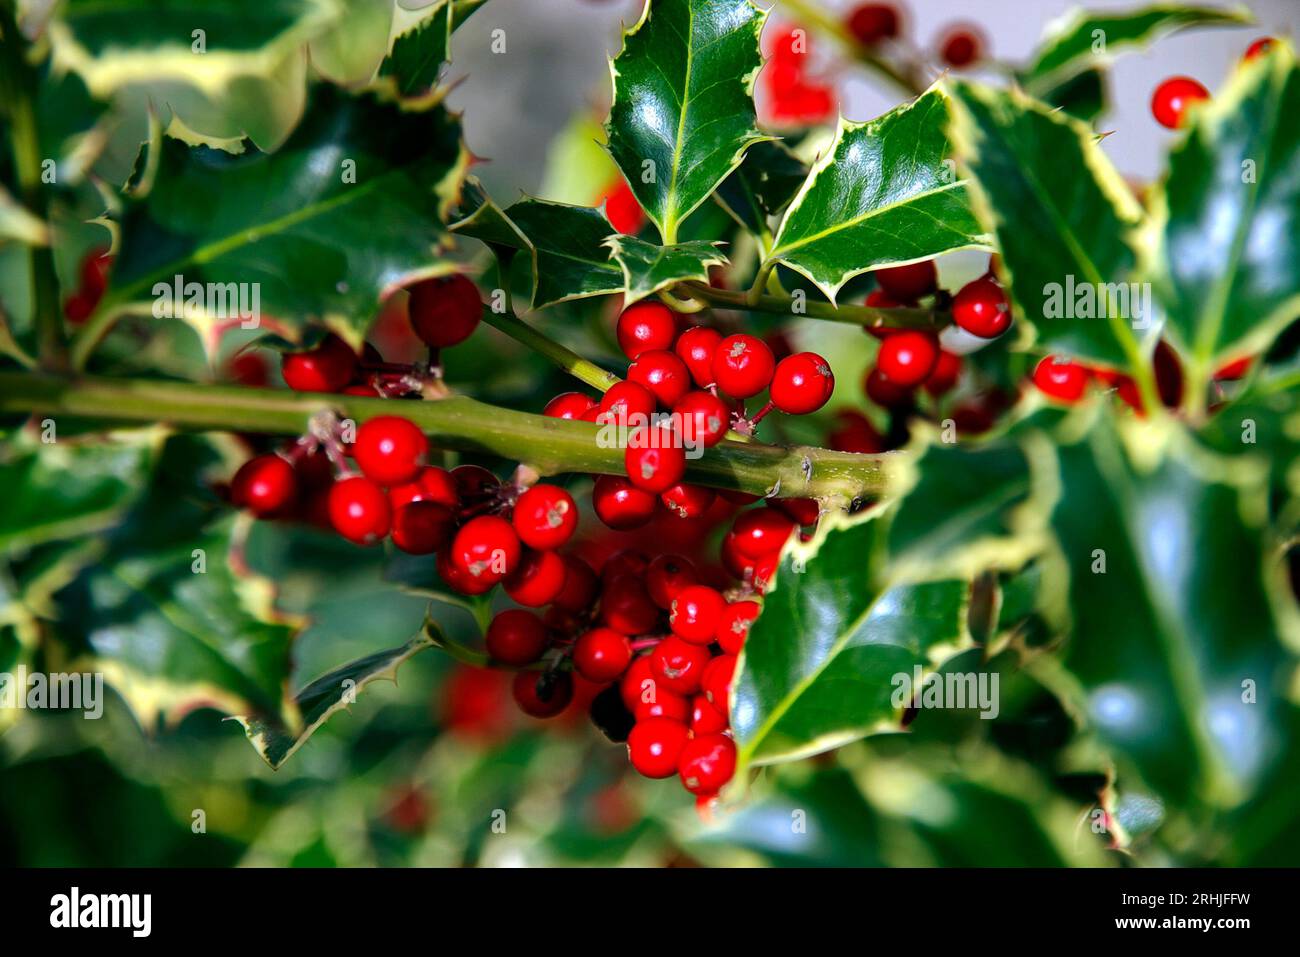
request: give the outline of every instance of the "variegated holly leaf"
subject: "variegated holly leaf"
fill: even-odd
[[[952,84],[953,119],[950,135],[971,178],[970,192],[977,217],[996,236],[1016,312],[1035,327],[1038,341],[1045,350],[1113,367],[1125,367],[1137,361],[1139,332],[1156,327],[1140,283],[1129,283],[1136,259],[1131,236],[1143,217],[1140,207],[1086,125],[1015,90],[1001,91],[967,82]]]
[[[1300,73],[1292,46],[1279,40],[1269,53],[1241,66],[1225,89],[1209,103],[1193,111],[1191,131],[1171,152],[1169,173],[1157,203],[1162,231],[1155,268],[1156,289],[1167,316],[1166,332],[1184,357],[1192,396],[1203,394],[1203,385],[1224,360],[1263,352],[1288,323],[1300,315],[1300,131],[1292,118],[1300,108]]]
[[[122,434],[107,442],[97,435],[92,442],[58,435],[56,420],[50,420],[43,434],[52,441],[44,442],[38,434],[26,431],[0,449],[0,490],[6,504],[0,515],[0,549],[20,551],[48,542],[85,537],[112,527],[144,493],[161,451],[165,434],[160,430]]]
[[[322,322],[359,347],[381,301],[389,292],[431,271],[448,216],[456,204],[469,159],[457,121],[440,107],[406,110],[366,94],[353,97],[327,85],[319,85],[306,119],[279,151],[232,156],[206,147],[189,147],[171,137],[162,139],[147,194],[129,201],[121,218],[121,240],[105,307],[147,299],[195,324],[210,348],[223,321],[247,321],[233,303],[276,317],[278,328],[295,335],[310,323]],[[177,307],[178,298],[190,306],[190,287],[203,291],[199,309]],[[176,294],[178,276],[184,287]]]
[[[757,234],[769,229],[769,219],[780,213],[794,197],[808,176],[808,167],[781,141],[763,141],[753,145],[747,150],[744,160],[718,188],[714,198],[740,225]]]
[[[631,236],[615,235],[606,240],[605,245],[622,271],[625,279],[625,304],[631,304],[675,283],[690,280],[707,283],[709,279],[708,271],[710,267],[726,264],[727,260],[714,242],[694,241],[661,246]]]
[[[624,287],[623,271],[612,259],[604,241],[617,232],[599,210],[526,197],[503,211],[486,201],[451,227],[457,233],[479,239],[499,250],[512,248],[526,250],[531,260],[533,281],[531,307],[537,309],[556,303],[593,296],[620,293]]]
[[[865,124],[841,120],[833,144],[815,165],[785,214],[767,260],[784,264],[810,279],[833,302],[839,289],[852,277],[881,266],[924,259],[953,250],[987,245],[987,238],[968,205],[965,182],[956,175],[945,132],[948,112],[946,95],[934,87],[915,100]]]
[[[928,672],[942,658],[972,643],[965,623],[969,589],[967,582],[947,581],[889,586],[883,582],[879,559],[885,527],[876,510],[863,517],[825,519],[812,543],[788,547],[775,580],[765,596],[763,611],[747,637],[732,694],[731,717],[741,765],[778,763],[829,750],[872,733],[898,729],[898,719],[910,698],[900,676],[911,683],[916,671]]]
[[[443,66],[452,59],[451,41],[453,32],[487,0],[438,0],[433,6],[410,12],[398,9],[399,22],[406,21],[404,27],[393,39],[378,71],[379,79],[390,78],[399,94],[412,96],[435,88]]]
[[[1280,618],[1279,594],[1284,572],[1266,536],[1267,472],[1266,462],[1241,455],[1230,460],[1196,447],[1176,422],[1116,421],[1100,402],[1071,424],[1058,449],[1060,497],[1051,519],[1060,547],[1059,568],[1049,569],[1048,581],[1068,580],[1068,607],[1072,621],[1057,690],[1118,759],[1121,775],[1134,772],[1167,804],[1230,807],[1250,798],[1292,743],[1283,733],[1292,707],[1285,694],[1297,662],[1285,643],[1295,641],[1296,620]]]
[[[164,104],[195,137],[214,143],[249,137],[262,149],[274,149],[282,142],[302,114],[306,82],[306,44],[336,23],[343,9],[335,0],[270,0],[254,4],[238,0],[124,0],[109,5],[90,0],[70,0],[57,6],[49,31],[55,66],[78,73],[96,99],[123,97],[132,105]]]
[[[374,76],[389,47],[390,34],[398,8],[389,0],[342,0],[342,15],[333,25],[311,40],[308,50],[312,66],[331,82],[349,86],[366,82]]]
[[[1032,63],[1022,74],[1022,82],[1030,93],[1039,96],[1102,62],[1108,62],[1125,49],[1142,47],[1161,37],[1189,27],[1204,26],[1235,26],[1250,23],[1253,18],[1245,8],[1213,7],[1173,3],[1158,3],[1143,8],[1113,12],[1076,8],[1048,25]]]
[[[623,48],[611,64],[615,90],[608,123],[608,148],[648,216],[658,227],[666,245],[675,243],[679,226],[740,163],[748,146],[768,137],[757,130],[752,86],[762,64],[759,38],[766,16],[748,0],[646,0],[641,18],[624,37]]]
[[[282,722],[259,714],[241,714],[235,715],[254,747],[271,768],[278,769],[333,715],[355,703],[360,692],[373,682],[382,679],[396,682],[399,667],[420,652],[436,644],[427,629],[422,629],[416,636],[400,646],[366,656],[329,672],[306,685],[294,696],[295,710],[301,717],[301,726],[295,730]]]
[[[910,581],[955,576],[970,577],[992,569],[1015,570],[1047,546],[1046,519],[1052,503],[1044,479],[1035,477],[1031,458],[1016,440],[1003,438],[973,445],[948,444],[922,438],[909,456],[899,459],[890,487],[898,489],[899,500],[893,508],[886,540],[892,570]]]
[[[1107,109],[1107,77],[1102,69],[1088,69],[1057,84],[1046,87],[1040,95],[1040,99],[1046,104],[1059,108],[1088,124],[1094,121]]]

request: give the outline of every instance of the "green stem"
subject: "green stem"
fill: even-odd
[[[802,0],[781,0],[780,6],[794,19],[811,25],[834,39],[864,66],[892,82],[903,91],[911,95],[918,95],[925,91],[926,85],[918,76],[915,68],[905,70],[882,58],[869,48],[859,43],[846,27],[843,21],[831,15],[816,4]]]
[[[948,313],[924,308],[882,308],[845,304],[836,305],[814,300],[806,300],[797,308],[792,296],[761,295],[752,300],[748,292],[717,289],[693,282],[686,287],[692,296],[726,308],[783,315],[791,317],[805,316],[825,320],[870,327],[938,329],[948,324]]]
[[[603,369],[564,346],[556,342],[510,313],[499,314],[485,308],[483,321],[524,345],[549,359],[566,372],[588,385],[602,392],[621,381],[619,377]]]
[[[527,461],[542,474],[577,472],[624,475],[624,449],[600,426],[503,409],[461,396],[432,401],[395,403],[384,399],[154,380],[66,376],[25,372],[0,372],[0,412],[60,414],[108,422],[169,424],[181,428],[294,435],[305,433],[310,416],[328,409],[358,421],[396,411],[421,427],[438,447],[493,455],[511,461]],[[787,447],[724,441],[688,464],[685,481],[764,496],[776,489],[781,496],[835,499],[846,502],[883,494],[886,485],[885,458],[801,446]]]

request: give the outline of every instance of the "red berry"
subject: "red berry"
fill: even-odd
[[[724,715],[729,713],[730,705],[730,691],[738,658],[730,653],[713,657],[705,667],[702,679],[702,691],[707,700]]]
[[[931,332],[908,329],[891,336],[882,341],[877,357],[876,367],[887,380],[901,388],[910,389],[920,385],[930,374],[938,362],[939,350],[937,337]]]
[[[773,404],[779,410],[788,414],[808,414],[821,408],[830,398],[834,388],[834,378],[827,361],[816,353],[802,352],[783,359],[777,365],[771,381],[770,397]]]
[[[899,18],[897,10],[893,5],[884,3],[865,3],[857,6],[849,14],[847,24],[849,31],[860,44],[870,46],[883,40],[896,37],[899,32]]]
[[[451,539],[455,524],[455,518],[451,510],[439,503],[425,500],[413,502],[394,509],[392,521],[391,536],[395,546],[409,554],[431,554],[445,547]]]
[[[678,330],[678,316],[666,306],[658,302],[641,301],[623,310],[618,319],[616,329],[617,340],[621,349],[630,360],[635,360],[645,352],[671,349]]]
[[[737,655],[743,647],[751,626],[762,610],[758,602],[751,600],[743,600],[729,603],[719,615],[715,638],[726,654]]]
[[[720,342],[714,356],[712,367],[714,379],[719,388],[735,398],[742,399],[755,395],[767,388],[775,369],[775,359],[769,346],[758,338],[743,333],[727,337]]]
[[[864,391],[869,399],[883,408],[892,408],[908,404],[912,399],[912,390],[896,383],[884,375],[880,367],[872,367],[864,382]],[[874,429],[864,417],[873,434]],[[873,449],[869,451],[879,451],[882,449]]]
[[[1209,91],[1197,81],[1187,76],[1174,76],[1163,81],[1155,89],[1151,103],[1152,112],[1157,122],[1169,129],[1178,129],[1184,122],[1188,108],[1193,104],[1210,99]]]
[[[566,563],[560,555],[552,551],[529,551],[524,552],[517,567],[504,582],[504,588],[511,599],[519,604],[531,607],[538,607],[549,604],[561,594],[566,580]]]
[[[716,494],[711,488],[680,482],[660,494],[660,501],[670,513],[680,518],[693,519],[704,516],[716,500]]]
[[[658,424],[639,429],[629,436],[624,458],[625,468],[630,482],[640,489],[657,494],[680,482],[686,470],[686,456],[680,437],[671,425]]]
[[[660,689],[657,680],[653,675],[648,654],[634,659],[620,681],[620,693],[628,710],[635,713],[638,706],[654,703],[661,694],[670,694],[666,690]]]
[[[665,688],[677,694],[686,695],[692,694],[699,690],[704,668],[710,656],[706,646],[692,644],[675,635],[670,635],[659,642],[650,653],[650,665],[653,676],[661,682]]]
[[[1214,373],[1213,378],[1219,380],[1237,380],[1243,378],[1249,370],[1253,362],[1253,356],[1245,356],[1230,361],[1219,367]]]
[[[1153,361],[1157,391],[1163,405],[1169,408],[1177,408],[1181,403],[1183,392],[1183,377],[1181,365],[1176,352],[1165,340],[1160,340],[1154,350]]]
[[[557,486],[538,483],[521,494],[515,504],[512,519],[514,529],[523,543],[534,549],[554,549],[564,544],[572,537],[578,522],[578,512],[576,504],[568,492]]]
[[[952,29],[941,42],[940,53],[942,59],[951,67],[960,69],[968,66],[981,59],[984,54],[984,43],[977,31],[969,28]]]
[[[640,417],[647,419],[656,410],[656,400],[654,395],[642,385],[636,382],[622,381],[610,387],[604,394],[599,406],[599,415],[596,421],[603,423],[624,424],[633,422]]]
[[[933,260],[923,260],[918,262],[897,266],[878,269],[874,274],[881,290],[897,304],[917,300],[936,291],[937,287],[937,270]],[[877,305],[869,302],[868,305]]]
[[[665,554],[656,557],[649,565],[645,577],[647,591],[652,601],[660,608],[666,610],[671,608],[674,599],[682,589],[698,583],[699,577],[695,567],[690,560],[679,555]]]
[[[690,704],[691,712],[689,719],[689,726],[692,734],[696,737],[721,733],[729,727],[728,717],[712,705],[703,693],[692,697]]]
[[[734,741],[722,734],[708,734],[689,740],[678,758],[679,775],[687,790],[697,794],[712,793],[719,790],[730,781],[735,772],[736,752]]]
[[[627,636],[643,635],[653,630],[659,619],[660,611],[651,599],[640,578],[625,576],[608,583],[603,590],[600,602],[600,620],[610,628]]]
[[[1272,47],[1275,41],[1273,37],[1261,37],[1252,42],[1247,49],[1244,55],[1244,59],[1248,61],[1267,53]]]
[[[458,593],[465,595],[480,595],[490,591],[496,582],[486,578],[480,579],[455,563],[450,550],[444,550],[437,553],[435,567],[440,579]]]
[[[395,486],[389,490],[390,503],[395,510],[412,502],[429,501],[442,505],[453,511],[459,507],[459,495],[454,478],[447,470],[434,466],[424,466],[419,472],[413,481]]]
[[[293,466],[279,455],[268,454],[258,456],[244,463],[236,473],[231,482],[231,499],[234,504],[261,516],[273,514],[286,506],[294,497],[297,491],[297,481]]]
[[[937,398],[945,394],[955,386],[961,374],[963,363],[961,356],[945,351],[941,351],[934,368],[923,384],[924,390],[932,396]]]
[[[685,441],[691,444],[701,443],[705,447],[712,447],[722,441],[728,430],[731,416],[727,404],[721,399],[707,391],[695,390],[687,393],[676,402],[672,410],[674,423]]]
[[[537,661],[545,651],[548,641],[545,627],[537,614],[521,609],[509,609],[496,614],[489,625],[485,637],[486,649],[493,660],[510,666],[521,667]]]
[[[619,578],[627,576],[638,578],[643,577],[649,564],[649,559],[641,552],[634,549],[623,549],[609,556],[604,562],[600,571],[601,581],[607,584]]]
[[[986,276],[968,283],[955,295],[951,307],[954,322],[961,328],[974,335],[983,338],[993,338],[1002,334],[1010,324],[1011,318],[1008,302],[1001,286],[994,280]]]
[[[603,197],[605,201],[605,214],[610,223],[618,232],[629,235],[636,235],[646,223],[645,214],[629,185],[622,177],[618,177],[615,182],[607,188]]]
[[[632,656],[631,646],[626,636],[609,628],[597,627],[578,637],[573,650],[573,665],[582,676],[593,682],[604,683],[617,679],[629,666]]]
[[[691,378],[686,366],[678,356],[668,350],[649,350],[641,353],[629,366],[627,379],[643,386],[653,394],[659,405],[670,408],[682,398],[690,388]]]
[[[742,555],[755,561],[777,554],[795,529],[794,521],[784,515],[772,509],[754,509],[743,513],[737,518],[733,526],[737,547]]]
[[[752,574],[755,563],[753,559],[742,553],[738,546],[738,537],[734,531],[729,531],[723,538],[720,550],[720,555],[723,566],[732,576],[746,581]]]
[[[460,501],[473,502],[496,496],[500,488],[500,480],[488,469],[475,465],[461,465],[452,469],[450,475]]]
[[[886,446],[883,438],[867,418],[855,410],[840,410],[836,416],[837,426],[827,435],[827,445],[834,450],[864,454],[872,454],[884,451]],[[886,387],[891,390],[891,397],[896,393],[906,397],[906,393],[887,383]],[[872,393],[872,379],[869,375],[866,383],[868,395],[877,401]],[[872,374],[879,378],[876,370],[872,370]]]
[[[816,524],[820,516],[820,507],[816,499],[797,498],[787,499],[769,499],[766,503],[768,507],[777,509],[792,520],[796,525],[803,527]]]
[[[363,422],[357,430],[351,453],[365,476],[380,484],[389,486],[412,482],[419,474],[429,447],[427,439],[420,429],[407,419],[392,415],[381,415]]]
[[[473,333],[480,321],[483,306],[478,289],[471,280],[461,275],[423,280],[410,287],[409,314],[411,325],[417,336],[430,348],[441,348],[453,346],[465,340]]]
[[[351,383],[357,364],[357,357],[354,351],[341,339],[331,334],[315,348],[298,352],[284,353],[281,358],[281,372],[286,384],[295,391],[320,392],[336,392]]]
[[[107,249],[99,248],[88,251],[83,258],[80,265],[80,293],[91,301],[92,307],[97,304],[107,288],[109,275],[114,258]]]
[[[637,723],[629,734],[627,743],[630,762],[636,770],[644,776],[657,779],[671,777],[678,769],[679,758],[688,740],[688,729],[684,723],[666,718],[651,717]]]
[[[583,393],[575,392],[568,392],[555,397],[544,408],[543,415],[557,418],[573,420],[581,419],[584,414],[599,405],[596,401]]]
[[[691,719],[691,701],[685,697],[665,690],[656,694],[645,696],[638,696],[632,709],[634,719],[639,722],[651,718],[666,718],[684,723]],[[646,661],[643,657],[637,661]]]
[[[1078,402],[1085,394],[1089,376],[1088,370],[1084,366],[1049,355],[1042,359],[1035,368],[1033,374],[1033,381],[1036,387],[1049,397],[1065,403]]]
[[[713,358],[722,339],[722,335],[712,328],[700,326],[688,329],[678,338],[674,347],[675,353],[685,364],[696,384],[702,388],[714,384],[713,367]]]
[[[597,478],[593,490],[593,503],[596,514],[608,527],[617,530],[626,530],[640,527],[648,523],[657,511],[658,499],[656,495],[635,486],[627,478],[603,475]]]
[[[720,593],[709,586],[697,584],[685,587],[678,591],[670,604],[669,624],[673,633],[686,641],[699,645],[708,645],[713,641],[720,616],[727,603]]]
[[[564,672],[519,671],[514,678],[512,692],[516,702],[524,713],[536,718],[554,717],[564,710],[573,698],[573,682],[571,676]]]
[[[562,558],[565,564],[565,578],[563,588],[553,601],[553,606],[562,610],[575,613],[585,610],[594,600],[598,586],[598,580],[588,563],[575,556],[567,555]]]
[[[520,541],[510,523],[498,516],[484,515],[469,520],[457,533],[452,543],[450,553],[453,564],[479,581],[494,584],[503,580],[516,569],[521,553]]]
[[[329,492],[328,509],[331,524],[340,535],[352,542],[365,545],[371,544],[385,537],[390,529],[392,514],[387,496],[379,485],[361,475],[342,479],[334,484]]]

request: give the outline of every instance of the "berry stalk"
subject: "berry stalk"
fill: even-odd
[[[112,422],[168,424],[183,428],[300,436],[313,415],[328,409],[360,422],[397,412],[420,427],[434,445],[442,448],[493,454],[507,459],[527,461],[542,474],[586,472],[610,475],[625,475],[624,449],[615,443],[600,443],[598,425],[518,412],[459,396],[423,402],[153,380],[63,376],[23,372],[0,372],[0,412],[62,414]],[[687,463],[686,482],[763,496],[779,489],[781,496],[852,501],[884,493],[885,458],[809,447],[785,447],[724,441]]]
[[[765,294],[752,298],[744,291],[724,290],[698,284],[691,284],[687,287],[691,296],[715,306],[737,310],[767,313],[790,317],[801,316],[874,328],[885,327],[936,330],[948,324],[949,318],[947,312],[926,308],[913,307],[881,308],[863,305],[843,304],[833,305],[826,302],[807,300],[797,309],[793,297]]]

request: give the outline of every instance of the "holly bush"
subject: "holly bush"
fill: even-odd
[[[1167,4],[1058,19],[1026,63],[998,63],[977,28],[954,28],[930,55],[907,41],[904,11],[883,3],[833,13],[802,0],[765,11],[745,0],[646,0],[611,60],[603,107],[558,131],[541,196],[496,197],[453,109],[447,64],[487,0],[131,0],[0,4],[0,307],[0,544],[4,828],[17,860],[42,863],[709,862],[952,864],[1295,863],[1300,837],[1296,672],[1300,450],[1300,71],[1288,40],[1255,41],[1215,91],[1176,76],[1154,91],[1151,119],[1175,130],[1157,182],[1127,182],[1106,154],[1111,59],[1178,29],[1242,27],[1246,12]],[[57,701],[19,706],[30,675],[94,674],[112,690],[98,722]],[[867,123],[838,115],[834,70],[872,75],[900,104]],[[93,821],[139,835],[125,850]],[[486,41],[506,52],[508,24]]]

